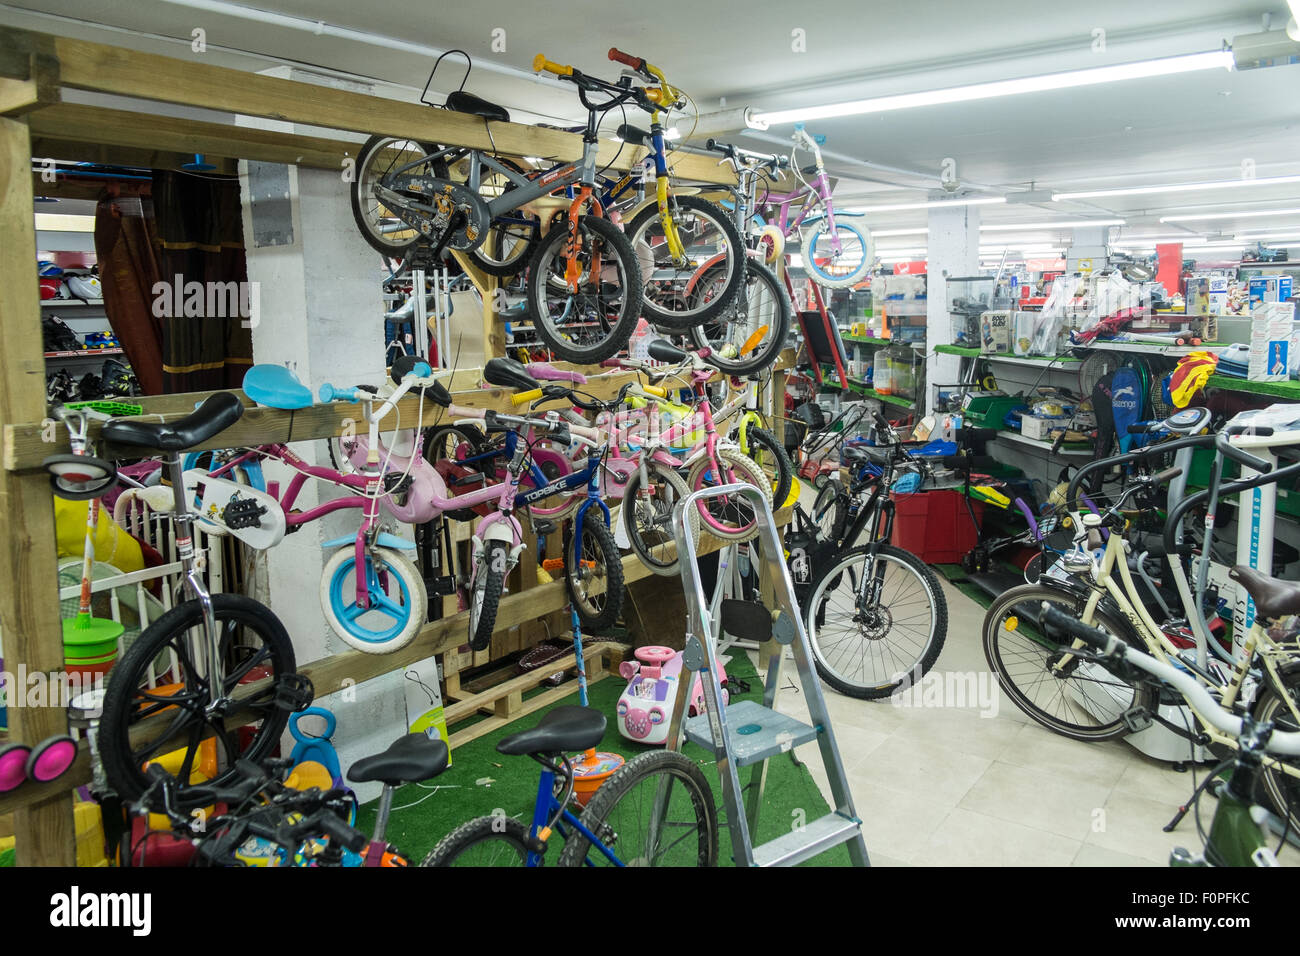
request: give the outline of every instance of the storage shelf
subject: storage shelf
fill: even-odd
[[[875,347],[887,347],[893,345],[900,344],[890,338],[853,336],[845,333],[841,333],[841,339],[846,343],[856,344]]]
[[[1053,452],[1051,443],[1028,438],[1015,432],[1005,431],[999,431],[995,438],[1035,448],[1049,454],[1055,454],[1061,456],[1071,456],[1094,457],[1094,450],[1090,447],[1065,444],[1057,451]]]
[[[40,301],[41,308],[76,308],[87,307],[104,308],[104,299],[90,301],[75,299],[50,299]]]
[[[1213,373],[1206,382],[1206,387],[1232,391],[1277,397],[1300,402],[1300,381],[1291,380],[1266,382],[1251,381]]]
[[[70,351],[62,351],[46,352],[44,357],[48,360],[58,360],[92,358],[97,358],[105,356],[113,356],[125,354],[122,348],[106,348],[104,349],[90,349]]]
[[[881,394],[860,380],[849,378],[848,389],[864,396],[886,403],[909,409],[915,409],[915,402],[898,396]]]

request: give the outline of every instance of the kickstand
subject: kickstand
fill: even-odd
[[[1208,774],[1203,781],[1197,786],[1192,795],[1186,803],[1181,805],[1171,821],[1162,828],[1164,832],[1172,832],[1195,804],[1200,794],[1219,779],[1213,774]]]

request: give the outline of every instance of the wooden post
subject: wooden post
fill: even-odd
[[[62,686],[63,654],[53,504],[48,478],[44,472],[21,474],[0,470],[0,580],[6,583],[0,605],[0,630],[3,634],[6,670],[13,674],[23,665],[28,676],[45,675],[47,706],[21,706],[22,687],[9,688],[10,740],[32,745],[68,729],[64,697],[52,689]],[[6,340],[0,352],[0,422],[38,421],[45,417],[45,368],[38,289],[29,131],[25,123],[0,118],[0,234],[5,237],[6,254],[0,258],[0,325]],[[15,811],[16,860],[19,866],[72,866],[76,864],[71,792],[67,791]],[[66,443],[50,447],[50,453],[66,449]]]

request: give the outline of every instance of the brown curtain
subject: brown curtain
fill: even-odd
[[[94,239],[107,316],[112,330],[123,348],[144,394],[151,395],[164,393],[164,380],[162,350],[163,320],[153,313],[154,287],[162,278],[151,201],[146,198],[112,198],[105,195],[97,204]]]
[[[192,175],[183,172],[155,170],[153,192],[162,276],[169,286],[179,285],[181,292],[172,302],[184,307],[164,320],[162,347],[165,391],[178,392],[238,387],[252,361],[251,329],[244,327],[248,316],[235,306],[248,300],[248,294],[232,295],[230,290],[248,288],[242,229],[240,195],[237,181]],[[198,287],[204,290],[202,295],[193,294]]]

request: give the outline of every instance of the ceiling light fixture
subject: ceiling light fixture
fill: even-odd
[[[1161,217],[1159,221],[1163,224],[1177,222],[1219,220],[1252,217],[1267,217],[1287,215],[1300,215],[1300,208],[1285,208],[1283,209],[1253,210],[1243,210],[1228,212],[1178,215]]]
[[[872,230],[872,236],[878,238],[913,235],[925,235],[929,232],[928,228],[923,227],[919,228],[902,229],[884,230]]]
[[[1051,196],[1053,201],[1176,192],[1212,190],[1295,183],[1300,182],[1300,176],[1280,176],[1196,183],[1171,184],[1089,191],[1056,193]]]
[[[996,224],[983,225],[979,227],[981,232],[990,232],[1028,230],[1043,230],[1073,228],[1083,228],[1101,226],[1121,226],[1127,224],[1125,219],[1098,219],[1096,220],[1075,220],[1034,223]]]
[[[768,125],[892,111],[920,107],[964,102],[1037,92],[1074,88],[1127,80],[1178,74],[1213,69],[1232,69],[1233,54],[1227,49],[1108,66],[926,91],[877,97],[824,105],[803,107],[758,113],[753,119]]]
[[[1236,233],[1233,238],[1238,241],[1250,242],[1292,240],[1300,240],[1300,231],[1293,231],[1287,232],[1261,233]]]
[[[1007,202],[1007,198],[1003,196],[985,197],[930,201],[911,203],[878,205],[857,207],[847,211],[854,212],[871,213],[968,206],[977,206],[1003,204]]]

